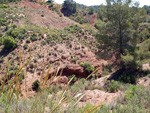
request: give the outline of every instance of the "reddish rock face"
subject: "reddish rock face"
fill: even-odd
[[[86,72],[84,71],[83,67],[82,67],[78,64],[71,64],[67,66],[66,66],[63,71],[63,75],[66,75],[67,76],[75,74],[76,76],[80,78],[81,77],[87,77],[88,76]]]

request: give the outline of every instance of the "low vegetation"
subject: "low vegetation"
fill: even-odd
[[[150,35],[150,17],[149,19],[150,10],[149,6],[138,7],[138,5],[129,0],[120,0],[118,1],[106,0],[106,5],[94,6],[90,7],[79,4],[72,0],[65,0],[62,6],[51,0],[45,3],[37,0],[30,0],[30,2],[17,0],[1,0],[0,3],[0,80],[0,112],[13,113],[44,113],[48,112],[53,113],[110,113],[146,113],[150,112],[150,88],[149,90],[150,82]],[[54,17],[61,19],[57,21],[69,18],[76,21],[72,24],[65,23],[67,27],[62,27],[64,29],[54,28],[47,26],[47,14],[43,11],[47,9]],[[98,90],[109,96],[102,103],[100,95],[98,101],[94,98]],[[31,15],[35,15],[43,21],[36,24],[27,17],[29,17],[27,11],[31,12]],[[82,74],[86,74],[88,78],[83,78]],[[113,99],[109,102],[110,96]],[[22,3],[27,5],[22,7]],[[92,97],[89,96],[91,92]]]

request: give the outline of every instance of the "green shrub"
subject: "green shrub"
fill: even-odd
[[[8,8],[9,6],[5,4],[0,4],[0,8]]]
[[[129,100],[133,98],[135,97],[133,96],[135,96],[138,89],[136,86],[132,85],[131,85],[128,90],[125,91],[125,99]]]
[[[83,24],[84,22],[84,20],[82,18],[80,21],[80,24]]]
[[[40,86],[40,84],[39,80],[35,80],[32,84],[32,88],[34,91],[38,91]]]
[[[34,63],[38,63],[36,62],[38,61],[36,57],[34,60]]]
[[[3,63],[4,62],[4,58],[2,56],[0,59],[0,63]]]
[[[44,17],[44,14],[42,14],[41,17]]]
[[[30,43],[31,41],[32,40],[28,38],[26,41],[26,43]]]
[[[76,20],[78,22],[82,21],[81,20],[81,17],[79,15]]]
[[[87,39],[89,37],[86,36],[83,38]]]
[[[76,75],[72,74],[74,75],[72,75],[68,77],[69,81],[71,81],[69,80],[73,77],[72,81],[71,82],[71,86],[75,81],[76,83],[77,79]]]
[[[50,8],[53,7],[54,4],[50,4],[48,7]]]
[[[10,26],[6,25],[5,30],[6,31],[10,28],[8,27]]]
[[[106,87],[106,91],[111,92],[109,93],[114,93],[118,91],[119,87],[119,85],[117,81],[111,80],[113,81],[108,81]]]
[[[0,37],[3,37],[3,34],[0,34]]]
[[[137,76],[133,75],[131,75],[133,74],[129,72],[125,72],[124,74],[119,77],[119,81],[126,83],[130,83],[135,84],[137,79]]]
[[[23,47],[25,48],[23,49],[27,49],[28,47],[28,45],[26,43]]]
[[[7,24],[7,20],[3,18],[0,18],[0,27],[1,25],[6,26]]]
[[[79,64],[84,68],[84,70],[88,73],[86,74],[91,74],[95,69],[93,65],[92,64],[88,62],[84,63],[83,62]]]
[[[41,43],[43,46],[46,45],[46,41],[42,41]]]
[[[31,37],[30,36],[31,41],[37,41],[38,40],[38,36],[37,33],[34,32]]]
[[[30,65],[31,70],[32,69],[34,68],[34,64],[32,62]]]
[[[11,32],[11,36],[14,38],[17,38],[19,35],[19,31],[15,30]]]
[[[121,59],[124,64],[126,69],[135,70],[139,69],[140,65],[137,65],[136,61],[133,55],[129,55],[123,56],[122,54]]]
[[[88,14],[90,15],[94,14],[94,9],[95,8],[91,7],[90,6]]]
[[[72,59],[72,62],[77,62],[78,58],[76,57]]]
[[[52,55],[51,51],[50,53],[49,51],[49,55]]]
[[[3,39],[4,38],[0,37],[0,45],[3,44]]]
[[[10,49],[13,49],[17,47],[17,43],[14,39],[13,37],[7,36],[9,37],[4,37],[4,42],[3,40],[4,48],[8,50]]]
[[[103,67],[102,75],[104,76],[109,75],[109,73],[108,69],[104,68]]]
[[[32,42],[33,41],[37,41],[38,39],[38,37],[36,36],[34,36],[30,38]]]

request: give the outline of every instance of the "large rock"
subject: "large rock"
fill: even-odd
[[[73,75],[74,74],[78,77],[87,77],[88,76],[86,72],[84,71],[83,67],[82,67],[78,64],[71,64],[69,66],[68,64],[65,68],[64,67],[63,74],[68,76],[69,75]]]
[[[108,104],[115,100],[120,96],[123,95],[122,92],[119,91],[115,93],[110,93],[100,90],[96,89],[94,90],[88,90],[84,91],[85,96],[80,100],[79,105],[82,106],[87,105],[85,104],[89,103],[93,105],[104,104]]]

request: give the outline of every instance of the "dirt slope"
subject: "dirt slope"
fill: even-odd
[[[39,4],[32,2],[22,1],[24,2],[20,2],[18,5],[18,7],[23,8],[26,13],[26,17],[31,21],[31,23],[35,24],[39,26],[45,26],[59,29],[63,29],[63,28],[73,24],[78,24],[74,21],[69,19],[69,18],[62,16],[64,17],[60,17],[56,12],[52,11],[47,8],[42,6]]]

